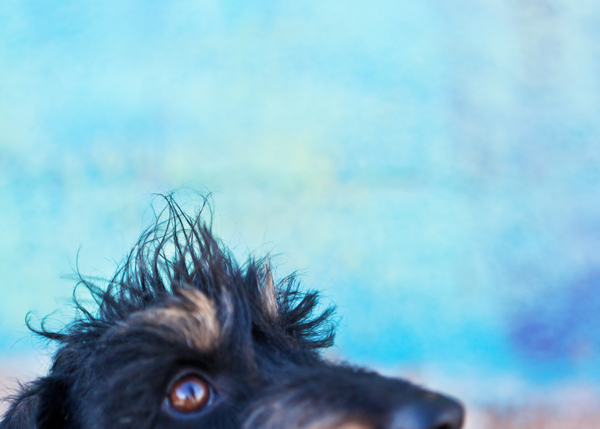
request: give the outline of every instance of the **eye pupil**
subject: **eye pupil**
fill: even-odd
[[[191,413],[199,411],[207,405],[210,399],[211,394],[210,387],[203,379],[196,375],[187,375],[176,381],[171,388],[167,398],[171,408],[180,413]]]

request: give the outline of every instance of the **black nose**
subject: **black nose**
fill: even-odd
[[[464,409],[461,404],[451,399],[438,395],[433,394],[425,398],[403,407],[394,414],[390,422],[389,429],[458,429],[462,428],[464,417]]]

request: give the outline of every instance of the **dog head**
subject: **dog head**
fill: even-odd
[[[294,275],[275,281],[268,259],[250,259],[241,267],[213,235],[201,218],[187,215],[168,197],[167,208],[154,227],[145,232],[122,266],[106,287],[100,287],[85,278],[80,279],[94,297],[96,308],[77,302],[78,318],[59,333],[42,329],[35,332],[58,343],[49,374],[26,385],[10,399],[10,407],[0,424],[0,429],[212,428],[273,429],[460,429],[463,419],[463,407],[454,400],[425,390],[401,379],[387,378],[363,369],[331,363],[321,357],[320,350],[331,345],[334,337],[333,307],[318,311],[318,294],[312,291],[302,292]]]

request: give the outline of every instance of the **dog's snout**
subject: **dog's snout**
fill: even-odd
[[[394,414],[387,429],[458,429],[462,428],[464,417],[464,410],[461,404],[449,398],[438,395],[434,395],[417,401],[403,407]]]

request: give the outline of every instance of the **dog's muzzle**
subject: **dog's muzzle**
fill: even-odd
[[[324,368],[299,371],[297,375],[281,374],[282,382],[254,404],[244,425],[244,429],[461,429],[464,421],[464,408],[459,402],[448,397],[422,389],[404,380],[384,377],[372,372],[345,367],[328,366]]]

